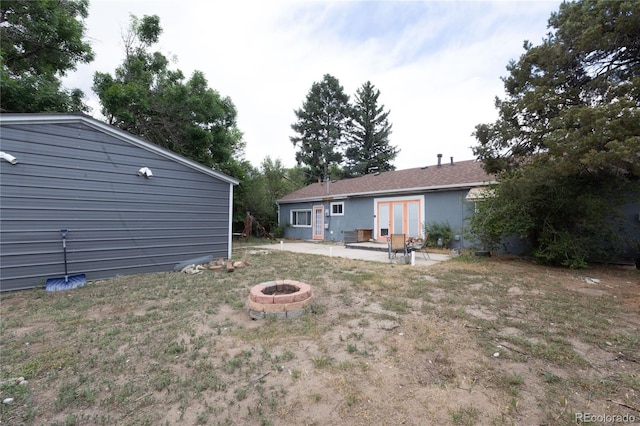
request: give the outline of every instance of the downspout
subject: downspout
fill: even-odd
[[[232,235],[233,211],[233,183],[230,183],[229,198],[229,207],[228,222],[229,220],[228,227],[228,248],[227,259],[231,259],[232,255],[232,239],[233,233]]]

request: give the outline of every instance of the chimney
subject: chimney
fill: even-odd
[[[450,159],[452,167],[454,165],[454,161],[453,158],[455,157],[451,156]]]
[[[437,166],[440,167],[441,165],[442,156],[444,155],[440,154],[437,154],[438,161]]]

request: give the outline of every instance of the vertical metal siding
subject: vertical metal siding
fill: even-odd
[[[208,255],[227,258],[230,252],[230,184],[112,136],[80,122],[65,124],[3,124],[0,135],[2,150],[18,157],[18,164],[0,163],[0,291],[24,289],[43,285],[46,278],[62,276],[64,272],[62,242],[59,229],[68,228],[67,245],[69,274],[85,273],[88,280],[131,274],[171,270],[177,262]],[[145,166],[152,170],[154,176],[149,179],[137,175],[137,171]]]

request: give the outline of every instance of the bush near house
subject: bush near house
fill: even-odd
[[[427,247],[438,247],[437,241],[442,238],[442,247],[448,247],[453,238],[453,232],[449,223],[447,222],[437,222],[433,221],[424,225],[424,234],[429,233],[429,237],[427,241]]]

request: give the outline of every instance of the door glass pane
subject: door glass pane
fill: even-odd
[[[379,235],[382,237],[386,237],[389,236],[389,203],[379,203],[379,220],[378,224],[380,231]]]
[[[316,208],[314,209],[315,215],[315,226],[314,231],[316,236],[322,236],[323,232],[322,233],[323,223],[323,209],[321,208]]]
[[[420,233],[419,203],[415,202],[408,202],[408,237],[418,237]]]
[[[404,211],[404,203],[393,203],[393,233],[404,233],[403,226],[404,219],[403,215]]]

